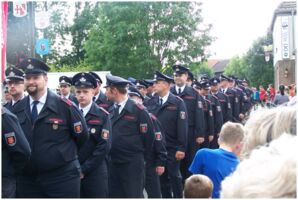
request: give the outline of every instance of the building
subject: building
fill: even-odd
[[[272,20],[270,27],[270,33],[272,33],[273,39],[273,47],[272,51],[274,59],[273,62],[274,66],[275,86],[276,89],[280,84],[288,85],[296,83],[296,58],[297,60],[296,53],[296,47],[297,49],[296,42],[297,38],[296,37],[297,33],[296,18],[296,1],[288,1],[286,2],[282,2],[275,11]]]
[[[215,76],[217,76],[218,78],[219,75],[224,73],[224,71],[228,64],[230,60],[228,59],[209,59],[208,62],[208,66],[214,70]]]

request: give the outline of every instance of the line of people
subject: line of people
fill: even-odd
[[[16,124],[12,127],[21,127],[22,132],[12,131],[3,132],[4,151],[11,152],[12,160],[23,169],[15,169],[8,161],[3,161],[4,165],[3,169],[10,170],[14,173],[4,173],[2,177],[8,177],[16,191],[16,196],[25,198],[46,197],[66,198],[73,197],[89,198],[93,197],[104,198],[142,198],[144,187],[149,198],[183,198],[183,182],[191,175],[188,169],[192,162],[197,151],[202,148],[210,148],[215,149],[219,147],[217,141],[222,125],[229,121],[240,122],[247,117],[252,107],[251,92],[245,80],[240,80],[235,77],[222,76],[211,78],[202,75],[201,80],[194,80],[191,72],[183,65],[173,65],[173,78],[158,71],[154,72],[154,79],[136,80],[132,78],[128,80],[118,76],[106,75],[106,93],[101,92],[102,79],[94,72],[81,72],[70,78],[65,76],[59,77],[60,97],[53,93],[47,87],[49,66],[39,60],[30,58],[25,60],[18,66],[9,68],[5,71],[8,87],[13,97],[12,101],[5,104],[1,114],[8,113],[17,117]],[[75,89],[75,95],[69,93],[72,85]],[[5,188],[7,184],[2,184],[2,196]],[[24,88],[28,92],[29,96],[24,96]],[[17,156],[23,159],[13,159]]]

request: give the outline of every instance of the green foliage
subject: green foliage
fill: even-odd
[[[224,72],[224,74],[228,76],[233,75],[237,77],[242,79],[246,78],[247,80],[247,73],[246,75],[247,66],[244,60],[244,58],[240,58],[239,56],[234,56],[229,62]]]
[[[154,70],[160,70],[164,66],[171,65],[178,61],[185,63],[190,63],[192,59],[202,55],[204,47],[210,43],[212,39],[208,35],[209,28],[196,36],[194,32],[198,32],[197,25],[201,22],[200,9],[194,10],[193,3],[188,2],[109,2],[100,4],[99,13],[99,20],[90,31],[89,37],[84,46],[86,53],[86,62],[92,65],[98,70],[109,70],[118,75],[126,77],[131,76],[138,78],[151,77]]]
[[[214,71],[213,69],[209,67],[207,62],[201,62],[199,63],[193,63],[189,65],[189,67],[191,71],[194,75],[194,77],[198,79],[201,75],[206,74],[210,77],[210,78],[214,76]]]
[[[74,66],[66,65],[58,66],[50,65],[51,69],[50,71],[53,72],[66,72],[75,71],[79,72],[94,71],[95,69],[91,66],[83,62],[80,62],[80,63]]]
[[[225,70],[224,74],[229,75],[234,75],[237,77],[242,79],[245,78],[250,81],[250,85],[256,87],[260,85],[267,85],[270,83],[274,83],[274,76],[273,59],[271,58],[269,62],[265,62],[265,55],[263,47],[264,45],[272,43],[272,36],[268,36],[260,38],[253,43],[251,48],[248,51],[245,56],[241,58],[237,56],[232,58]]]
[[[274,83],[274,73],[273,60],[272,56],[268,63],[265,61],[263,45],[272,43],[272,39],[271,35],[266,37],[262,37],[255,41],[252,46],[244,57],[247,69],[247,77],[249,81],[250,81],[252,86],[257,87],[260,85],[266,85]]]

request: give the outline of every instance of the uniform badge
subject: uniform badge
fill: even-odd
[[[81,121],[74,123],[74,129],[75,133],[81,133],[82,131],[82,125]]]
[[[9,74],[9,76],[15,76],[15,74],[12,70]]]
[[[198,106],[199,108],[203,108],[203,105],[201,101],[198,101]]]
[[[212,110],[209,110],[209,114],[211,118],[213,115],[213,114]]]
[[[59,126],[58,125],[58,121],[54,121],[53,125],[52,126],[53,130],[57,130]]]
[[[180,117],[181,119],[185,119],[186,117],[186,113],[183,111],[180,112]]]
[[[107,140],[109,137],[109,131],[105,129],[102,129],[102,134],[101,135],[103,139]]]
[[[221,107],[219,106],[217,106],[217,111],[220,112],[221,112]]]
[[[238,97],[235,97],[235,102],[238,103]]]
[[[245,94],[244,96],[244,99],[247,100],[248,100],[248,98]]]
[[[162,138],[161,132],[156,132],[155,135],[155,140],[160,141]]]
[[[228,108],[231,109],[231,105],[232,104],[228,103]]]
[[[140,124],[140,127],[141,133],[146,133],[148,128],[147,125],[147,123],[143,124]]]
[[[4,134],[6,143],[10,146],[14,146],[16,144],[16,140],[15,133],[13,132],[9,133]]]
[[[80,82],[86,82],[86,80],[83,76],[81,79],[80,77]]]
[[[27,66],[27,69],[34,69],[34,66],[30,64]]]
[[[96,129],[95,128],[91,128],[90,132],[93,134],[96,133]]]

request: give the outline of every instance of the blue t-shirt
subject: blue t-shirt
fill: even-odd
[[[234,153],[226,151],[226,150],[220,148],[218,149],[211,149],[203,148],[198,151],[190,167],[189,166],[189,171],[194,174],[202,174],[207,176],[212,180],[214,187],[212,195],[212,198],[219,198],[220,194],[220,190],[221,182],[224,178],[231,174],[236,168],[239,162],[239,160]]]

